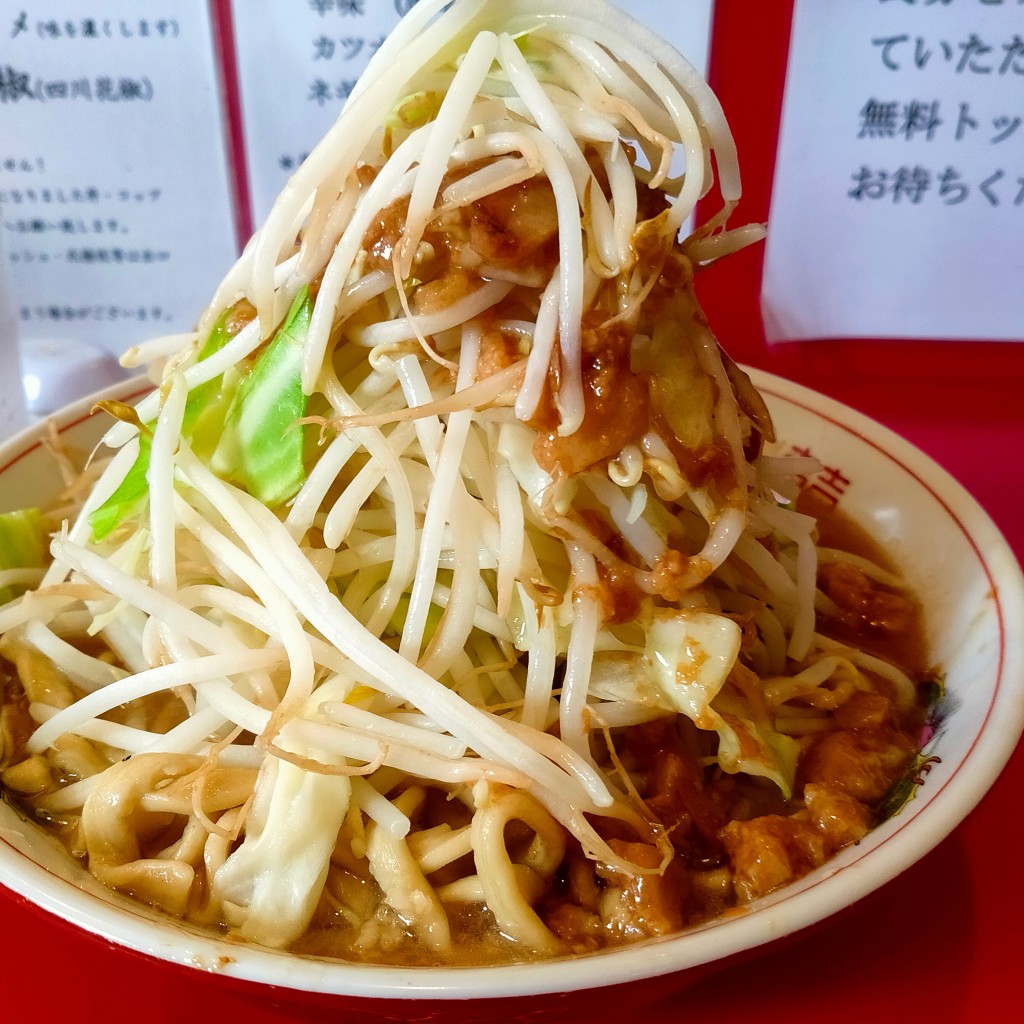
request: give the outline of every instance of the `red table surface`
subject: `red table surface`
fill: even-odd
[[[558,999],[480,1007],[422,1008],[395,1002],[385,1009],[394,1020],[456,1020],[466,1012],[483,1020],[509,1021],[547,1018],[617,1021],[634,1014],[648,1024],[686,1019],[732,1022],[908,1020],[942,1022],[1014,1019],[1020,991],[1019,942],[1024,914],[1024,889],[1014,875],[1024,837],[1018,794],[1024,789],[1024,751],[1018,749],[994,787],[963,824],[930,854],[878,892],[805,933],[708,972],[607,989],[597,998],[560,1005]],[[1024,444],[1024,347],[1013,343],[850,340],[766,346],[757,309],[762,254],[751,250],[705,272],[700,289],[712,323],[734,357],[812,386],[854,406],[908,438],[954,475],[986,509],[1024,561],[1024,486],[1021,475]],[[241,1020],[254,1024],[291,1020],[366,1019],[362,1007],[298,1009],[267,989],[254,994],[221,979],[131,954],[81,933],[0,890],[0,1020],[104,1022],[130,1016],[155,1024],[185,1020]],[[768,219],[774,153],[791,13],[790,0],[717,0],[711,77],[737,135],[746,187],[739,215],[752,220]]]

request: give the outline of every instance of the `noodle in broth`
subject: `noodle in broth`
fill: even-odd
[[[335,126],[297,172],[188,339],[156,339],[127,358],[150,368],[160,386],[133,408],[111,403],[110,459],[51,539],[52,561],[29,591],[0,607],[4,700],[0,782],[28,813],[55,829],[101,882],[168,912],[264,945],[349,959],[405,963],[483,962],[580,952],[676,931],[789,882],[864,835],[917,751],[922,665],[884,640],[917,630],[915,601],[876,555],[818,548],[818,519],[793,505],[808,461],[765,454],[774,432],[764,402],[712,335],[693,294],[694,269],[761,237],[760,227],[726,228],[740,189],[733,144],[716,98],[683,57],[609,5],[593,0],[420,0],[377,54]],[[678,236],[711,186],[712,154],[724,206],[684,241]]]

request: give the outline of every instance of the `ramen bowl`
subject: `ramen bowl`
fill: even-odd
[[[220,983],[257,996],[272,985],[276,999],[286,1002],[390,1007],[396,1020],[415,1016],[407,1000],[447,1001],[446,1020],[467,1007],[510,998],[566,1000],[621,983],[693,976],[821,922],[883,886],[939,844],[961,822],[991,786],[1017,744],[1024,722],[1024,580],[1011,550],[983,510],[946,472],[893,433],[833,400],[771,375],[752,373],[775,418],[780,450],[815,455],[823,469],[805,483],[859,524],[889,554],[921,599],[931,660],[944,674],[945,694],[933,710],[919,765],[919,784],[896,814],[816,871],[734,913],[681,934],[581,957],[486,967],[418,968],[347,964],[244,945],[169,919],[102,887],[53,840],[6,802],[0,803],[0,883],[35,906],[118,947],[220,979]],[[40,424],[0,447],[0,511],[44,501],[57,490],[57,474]],[[67,408],[52,420],[66,445],[87,451],[102,433],[103,419],[90,415],[95,397]],[[147,385],[128,382],[97,396],[130,400]],[[410,1011],[395,1011],[396,1000]]]

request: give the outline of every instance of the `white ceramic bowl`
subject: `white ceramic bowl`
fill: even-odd
[[[912,801],[866,838],[800,881],[751,905],[748,911],[669,938],[581,958],[496,968],[416,969],[347,965],[230,943],[173,922],[107,891],[71,861],[57,844],[21,818],[7,803],[0,803],[0,882],[42,908],[112,942],[160,959],[221,974],[229,978],[324,996],[449,999],[536,995],[583,990],[695,968],[789,934],[831,915],[884,884],[936,846],[971,810],[998,775],[1018,741],[1024,721],[1024,582],[1013,554],[986,514],[949,476],[915,448],[867,418],[821,395],[767,374],[753,374],[770,404],[783,445],[811,451],[829,469],[816,482],[840,497],[840,506],[888,549],[923,600],[933,660],[945,668],[948,693],[942,724],[925,752],[936,757]],[[0,511],[45,499],[55,485],[38,427],[0,447]],[[65,409],[55,419],[66,441],[86,449],[101,429],[88,415],[93,398]],[[106,395],[127,398],[134,386],[121,384]]]

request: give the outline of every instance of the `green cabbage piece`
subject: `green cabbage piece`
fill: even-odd
[[[294,423],[305,414],[307,399],[301,389],[301,355],[312,311],[308,287],[298,294],[281,328],[249,367],[237,366],[193,389],[186,400],[181,435],[188,439],[195,453],[221,476],[239,484],[271,508],[292,497],[305,478],[304,431]],[[94,541],[100,541],[138,510],[148,493],[151,438],[143,431],[136,460],[117,490],[88,517]],[[200,363],[224,347],[233,336],[228,327],[231,309],[221,315],[197,356]]]
[[[27,508],[0,514],[0,570],[41,567],[45,564],[46,544],[42,514],[38,508]],[[0,604],[10,601],[24,591],[23,587],[8,586],[0,588]]]
[[[120,523],[131,516],[148,492],[148,482],[147,477],[151,452],[151,435],[142,432],[139,436],[139,451],[132,466],[121,483],[103,504],[90,513],[89,522],[94,540],[101,540],[114,530]]]
[[[296,423],[305,415],[308,399],[301,386],[302,353],[312,314],[312,303],[306,288],[296,298],[282,326],[254,363],[250,372],[239,380],[225,417],[223,431],[210,463],[215,473],[244,487],[268,507],[275,507],[295,495],[305,478],[304,429]]]
[[[93,540],[99,542],[136,511],[148,493],[148,473],[151,451],[151,437],[143,431],[140,435],[140,447],[134,463],[123,481],[104,503],[91,513],[89,517]],[[184,414],[182,432],[185,437],[215,435],[206,445],[211,451],[223,419],[224,397],[224,383],[222,377],[201,384],[189,394]],[[224,346],[232,336],[227,327],[230,309],[219,318],[199,353],[197,361],[201,362]],[[215,416],[220,411],[220,422]]]
[[[231,368],[222,375],[205,382],[191,390],[187,399],[182,424],[182,435],[190,439],[193,450],[200,458],[209,458],[217,444],[227,409],[233,396],[240,375],[237,369]],[[227,310],[218,320],[199,353],[196,362],[202,362],[223,348],[234,335],[227,329],[232,310]]]

